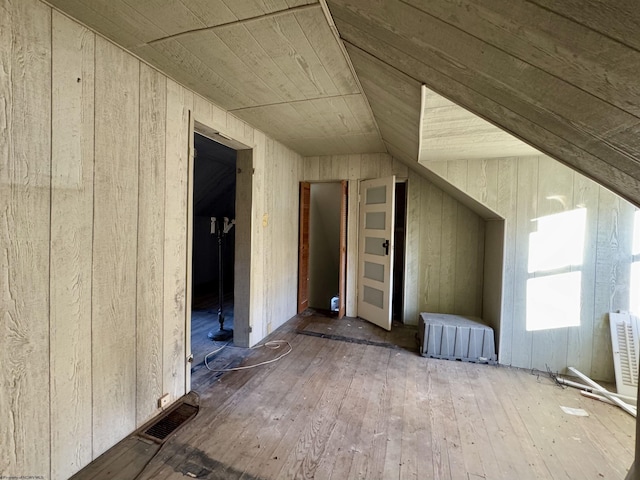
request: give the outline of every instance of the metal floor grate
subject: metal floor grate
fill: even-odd
[[[179,406],[161,418],[142,433],[143,436],[152,440],[158,443],[163,443],[171,433],[175,432],[179,428],[196,415],[198,411],[198,407],[184,403]]]

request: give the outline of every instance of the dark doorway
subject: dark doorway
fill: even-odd
[[[204,355],[211,351],[213,343],[210,337],[220,333],[220,315],[224,322],[224,330],[229,331],[233,328],[234,306],[233,301],[234,293],[235,229],[232,225],[236,216],[236,151],[211,139],[196,133],[194,139],[193,222],[192,283],[191,348],[194,357],[193,368],[198,367]],[[221,285],[223,296],[219,295]],[[220,245],[222,253],[220,262]],[[224,234],[217,234],[226,230]]]
[[[394,249],[393,282],[392,317],[394,321],[404,322],[403,315],[404,270],[405,258],[406,216],[406,182],[397,182],[395,188],[395,206],[394,241],[395,251]]]

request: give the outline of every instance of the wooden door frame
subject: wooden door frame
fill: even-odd
[[[189,111],[188,163],[187,196],[186,243],[186,251],[187,255],[186,264],[185,309],[185,393],[191,392],[191,369],[193,361],[193,356],[191,346],[191,327],[192,305],[192,278],[193,256],[193,207],[194,185],[194,168],[195,152],[194,141],[196,132],[193,111]]]
[[[193,357],[191,348],[192,279],[193,245],[194,146],[194,137],[197,133],[237,151],[236,196],[236,219],[234,279],[234,345],[248,347],[250,342],[250,303],[251,299],[250,278],[252,256],[251,239],[252,225],[253,149],[242,143],[226,135],[221,135],[219,131],[195,119],[193,111],[189,111],[189,118],[187,208],[186,231],[187,253],[186,264],[185,297],[185,393],[191,392],[191,370]]]
[[[298,257],[298,280],[297,303],[297,313],[299,314],[308,308],[309,294],[309,244],[310,210],[310,192],[311,186],[310,182],[300,182],[299,193],[299,234]]]
[[[303,249],[303,230],[302,226],[303,218],[303,200],[302,198],[304,185],[309,187],[309,204],[310,202],[310,192],[311,184],[341,184],[341,190],[340,222],[339,269],[339,292],[338,319],[344,318],[346,312],[347,284],[347,260],[348,256],[347,245],[347,235],[349,234],[348,221],[349,200],[348,195],[349,180],[316,181],[312,182],[304,181],[300,181],[299,200],[299,235],[298,258],[298,281],[297,304],[297,313],[300,314],[308,307],[308,297],[305,305],[301,301],[302,284],[303,280],[300,275],[302,271],[301,265],[303,261],[302,257]],[[310,207],[308,215],[305,221],[310,222]],[[308,296],[308,285],[309,279],[307,276],[307,298]],[[307,264],[307,273],[310,267]]]

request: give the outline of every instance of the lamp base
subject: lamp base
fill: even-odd
[[[216,332],[211,331],[207,334],[208,338],[214,341],[225,341],[229,340],[233,338],[233,330],[231,329],[222,329]]]

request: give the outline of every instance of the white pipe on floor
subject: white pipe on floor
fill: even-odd
[[[558,376],[557,379],[558,383],[580,389],[589,392],[594,393],[594,388],[586,385],[563,378]],[[632,405],[636,405],[638,400],[632,397],[616,393],[609,392],[609,394],[618,398]]]
[[[582,391],[581,389],[580,394],[586,397],[601,401],[601,402],[610,404],[612,405],[616,405],[616,404],[605,397],[594,393],[583,390]]]
[[[634,407],[626,403],[619,398],[613,395],[601,386],[587,376],[582,373],[573,367],[568,367],[568,369],[589,385],[595,389],[601,394],[606,397],[632,416],[637,418],[637,409]]]

